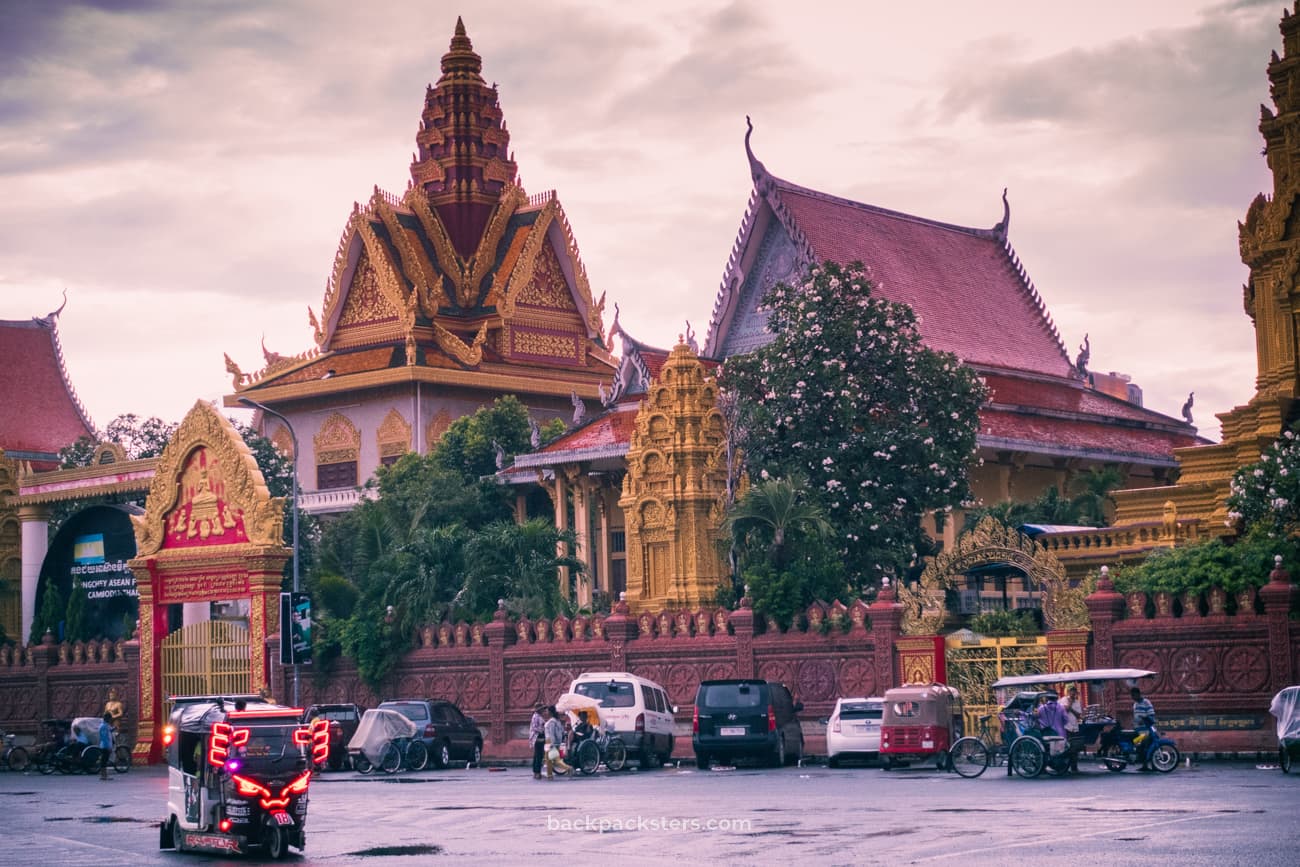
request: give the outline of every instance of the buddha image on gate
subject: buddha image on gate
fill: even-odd
[[[227,494],[225,480],[219,463],[209,448],[200,445],[187,458],[180,475],[178,504],[168,517],[167,524],[168,547],[173,547],[207,543],[214,540],[228,545],[247,541],[240,509],[230,506],[226,499]]]

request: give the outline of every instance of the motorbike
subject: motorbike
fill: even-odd
[[[1160,734],[1155,724],[1131,730],[1114,727],[1103,731],[1097,757],[1112,772],[1121,772],[1130,764],[1139,764],[1163,773],[1170,773],[1179,765],[1181,755],[1174,741]]]

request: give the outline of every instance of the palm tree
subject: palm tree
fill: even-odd
[[[1097,526],[1105,526],[1108,522],[1108,507],[1114,509],[1115,503],[1112,492],[1120,487],[1125,479],[1123,475],[1115,466],[1091,467],[1088,472],[1077,477],[1071,482],[1071,487],[1076,493],[1072,501],[1081,519]]]
[[[794,477],[786,479],[767,479],[751,487],[746,496],[731,508],[722,527],[740,547],[765,546],[770,561],[778,572],[787,567],[799,540],[807,536],[826,538],[835,532],[818,503],[807,501],[808,487],[805,479]]]

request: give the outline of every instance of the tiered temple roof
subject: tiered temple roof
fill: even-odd
[[[10,460],[30,462],[32,469],[39,471],[58,468],[59,451],[82,437],[95,437],[94,426],[70,381],[64,362],[56,324],[61,308],[44,317],[13,321],[0,320],[0,345],[4,359],[0,373],[0,447]]]
[[[367,204],[356,203],[342,235],[319,315],[308,309],[317,347],[292,358],[264,350],[266,365],[251,375],[226,358],[236,392],[262,399],[286,399],[417,381],[521,394],[595,397],[615,367],[603,334],[604,297],[594,299],[571,229],[554,191],[529,197],[520,185],[495,85],[488,86],[480,73],[482,64],[459,19],[437,83],[428,87],[407,188],[400,197],[375,188]]]
[[[911,306],[918,316],[921,338],[931,348],[951,352],[986,378],[992,393],[981,414],[980,444],[985,447],[1109,461],[1132,461],[1158,466],[1174,466],[1173,449],[1202,442],[1192,425],[1090,389],[1083,364],[1072,363],[1044,303],[1009,242],[1010,209],[1004,191],[1002,220],[989,229],[958,226],[841,198],[797,185],[772,175],[750,149],[750,129],[745,142],[755,187],[716,300],[704,354],[718,359],[755,350],[770,340],[758,303],[765,290],[777,282],[793,282],[812,263],[828,260],[865,263],[879,295]]]

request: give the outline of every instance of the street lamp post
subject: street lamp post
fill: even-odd
[[[291,542],[293,559],[292,574],[292,586],[294,594],[300,592],[299,561],[299,529],[297,461],[299,452],[298,441],[292,423],[282,414],[248,397],[239,397],[238,402],[246,406],[257,409],[282,421],[286,426],[290,434],[292,443],[291,474],[291,485],[292,531]],[[300,667],[296,660],[293,665],[293,690],[292,705],[298,707],[300,700]],[[288,629],[288,624],[280,623],[280,630]]]

